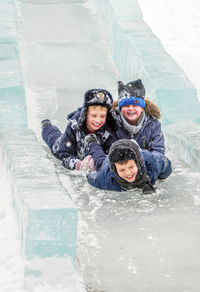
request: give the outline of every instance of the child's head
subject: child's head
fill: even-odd
[[[111,93],[104,89],[91,89],[87,91],[86,92],[84,96],[84,101],[79,121],[79,125],[80,129],[82,128],[85,123],[87,125],[86,126],[89,131],[90,132],[94,132],[98,130],[103,126],[106,124],[106,127],[111,129],[109,130],[114,131],[117,129],[117,120],[115,114],[112,109],[113,99]]]
[[[129,82],[129,83],[125,85],[120,81],[118,81],[118,106],[121,113],[128,123],[133,125],[136,124],[141,114],[144,110],[145,106],[145,99],[144,101],[145,95],[145,89],[140,79],[137,79],[139,80]]]
[[[101,105],[91,105],[93,106],[88,106],[86,121],[86,125],[87,127],[90,132],[94,132],[101,128],[105,123],[106,122],[107,114],[108,109],[105,107]]]
[[[131,159],[130,160],[126,160],[117,162],[115,163],[115,167],[118,175],[125,180],[130,183],[134,181],[135,181],[137,173],[138,173],[138,168],[136,163],[135,160]]]
[[[126,139],[122,139],[113,143],[109,151],[109,160],[111,168],[117,176],[118,176],[126,181],[130,183],[134,182],[138,173],[141,169],[143,163],[142,160],[141,154],[140,154],[138,145],[133,141]]]

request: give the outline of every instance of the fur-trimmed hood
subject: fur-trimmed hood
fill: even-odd
[[[144,99],[146,104],[145,111],[145,113],[151,116],[153,119],[158,120],[161,118],[161,113],[159,107],[154,103],[147,98]],[[118,106],[118,100],[114,100],[113,103],[113,111],[119,111]]]

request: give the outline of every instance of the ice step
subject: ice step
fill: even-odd
[[[42,147],[37,141],[35,136],[32,130],[23,128],[13,128],[0,131],[0,137],[1,153],[3,158],[7,164],[12,190],[13,202],[19,223],[22,253],[28,261],[36,257],[44,258],[56,256],[59,257],[70,257],[74,265],[76,261],[76,245],[77,223],[77,210],[65,188],[62,185],[55,172],[54,164],[47,159],[47,154]]]

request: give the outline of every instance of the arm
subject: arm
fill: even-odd
[[[145,163],[148,175],[152,184],[156,184],[155,183],[159,176],[162,178],[166,178],[171,174],[172,170],[171,165],[171,161],[165,156],[157,152],[151,152],[147,150],[140,150],[143,160]]]
[[[154,125],[153,130],[151,136],[150,146],[149,148],[151,152],[155,151],[161,153],[161,154],[165,154],[164,136],[162,131],[161,128],[161,124],[157,119],[155,122],[154,120]]]
[[[101,146],[102,145],[100,145],[96,142],[92,143],[89,147],[89,153],[92,157],[94,161],[95,169],[98,170],[100,169],[107,156],[104,152]]]
[[[64,167],[65,167],[68,169],[75,169],[76,165],[76,164],[79,160],[77,157],[77,146],[75,132],[72,128],[71,125],[71,123],[69,123],[66,128],[64,134],[61,135],[59,139],[55,142],[52,148],[53,148],[53,151],[54,155],[63,161],[62,163]]]
[[[91,172],[87,175],[87,179],[88,183],[97,188],[105,190],[120,191],[121,191],[121,189],[115,178],[114,174],[110,168],[109,165],[108,156],[104,161],[100,170]]]

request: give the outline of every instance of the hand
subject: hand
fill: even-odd
[[[155,192],[155,188],[150,184],[148,183],[146,183],[142,186],[143,194],[147,194],[154,193]]]
[[[82,161],[80,159],[76,164],[76,170],[81,171],[93,170],[95,169],[94,165],[94,161],[91,155],[89,155],[85,157]]]
[[[95,134],[89,134],[85,136],[84,141],[84,146],[85,150],[88,146],[91,146],[89,145],[95,142],[98,142],[97,138]]]

